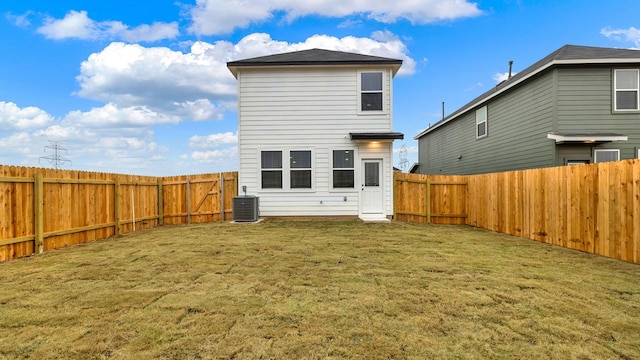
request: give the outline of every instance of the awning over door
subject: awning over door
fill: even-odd
[[[556,133],[551,133],[547,134],[547,138],[555,140],[556,144],[572,144],[576,145],[583,144],[599,144],[617,141],[627,141],[629,136],[613,133],[562,133],[558,132]]]
[[[365,132],[361,133],[350,133],[350,139],[357,142],[362,141],[384,141],[391,142],[394,140],[400,140],[404,139],[404,134],[399,132]]]

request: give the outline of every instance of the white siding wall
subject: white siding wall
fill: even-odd
[[[392,190],[392,155],[391,144],[379,144],[377,148],[370,144],[357,144],[349,139],[349,132],[382,132],[391,131],[391,72],[384,69],[384,113],[372,114],[362,114],[358,112],[358,69],[334,69],[319,68],[305,71],[291,69],[243,70],[238,74],[239,90],[238,112],[239,116],[238,134],[239,140],[239,190],[247,186],[247,194],[259,196],[261,216],[358,215],[361,158],[383,158],[385,173],[385,206],[388,216],[393,213]],[[260,190],[260,150],[311,150],[314,165],[312,173],[312,189]],[[355,189],[331,189],[332,168],[332,150],[355,149]],[[284,178],[289,173],[284,171]]]

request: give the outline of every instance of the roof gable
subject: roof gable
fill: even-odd
[[[426,134],[447,123],[454,120],[460,116],[517,85],[522,84],[535,75],[549,68],[559,65],[604,64],[640,63],[640,50],[635,50],[608,48],[568,45],[564,46],[549,54],[537,62],[514,75],[509,79],[502,82],[493,88],[482,94],[441,120],[437,122],[417,135],[414,139],[418,139]]]
[[[361,54],[337,51],[321,49],[312,49],[264,56],[234,61],[228,62],[227,66],[234,75],[237,76],[237,72],[240,68],[259,67],[286,66],[318,66],[373,65],[384,65],[392,68],[394,75],[402,64],[402,60]]]

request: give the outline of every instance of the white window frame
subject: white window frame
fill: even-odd
[[[637,158],[639,158],[640,160],[640,148],[638,148],[637,151]]]
[[[620,150],[618,149],[594,149],[594,163],[599,163],[597,160],[597,153],[600,152],[604,153],[605,152],[615,152],[617,155],[617,159],[612,161],[619,161],[620,159]]]
[[[388,111],[386,103],[387,103],[387,96],[388,91],[387,86],[387,82],[388,72],[383,70],[363,70],[357,72],[357,90],[358,94],[357,99],[357,113],[361,115],[374,114],[386,114]],[[382,78],[382,88],[380,91],[382,95],[382,110],[362,110],[362,93],[378,93],[378,91],[362,91],[362,73],[380,73]]]
[[[613,91],[613,108],[615,112],[634,112],[640,111],[640,69],[614,69],[614,74],[613,78],[614,82]],[[617,99],[618,99],[617,95],[618,91],[636,91],[636,109],[618,109]],[[636,88],[618,88],[617,79],[617,73],[624,71],[631,71],[635,72],[636,80]]]
[[[352,191],[356,190],[357,168],[357,162],[358,156],[356,148],[345,147],[341,148],[334,148],[330,149],[329,160],[329,176],[330,192],[339,192]],[[353,187],[334,187],[333,174],[334,170],[353,170]],[[353,157],[353,168],[338,168],[334,167],[334,163],[333,158],[334,151],[352,151]]]
[[[288,176],[289,182],[289,188],[296,191],[301,190],[310,190],[314,188],[314,178],[313,173],[314,175],[313,151],[309,149],[292,149],[288,151],[289,157],[288,156],[289,162],[289,172]],[[292,187],[291,180],[292,173],[297,171],[310,171],[310,187],[295,187],[297,188]],[[291,152],[309,152],[310,159],[310,163],[308,168],[297,168],[291,167],[291,156],[292,158]]]
[[[257,166],[258,170],[257,173],[259,188],[259,192],[314,192],[316,183],[315,178],[317,172],[315,164],[315,157],[316,153],[314,148],[310,148],[262,148],[257,150],[257,157],[258,161]],[[281,170],[282,178],[282,188],[263,188],[262,181],[262,170],[269,170],[269,168],[262,169],[261,157],[262,151],[280,151],[282,155],[282,168],[276,170]],[[292,169],[290,163],[291,151],[311,151],[311,168],[300,168],[293,170],[311,170],[311,188],[291,188],[291,173]]]
[[[284,169],[285,165],[283,159],[284,151],[280,149],[262,149],[258,151],[257,160],[258,158],[258,179],[259,187],[261,191],[280,191],[284,189],[285,183],[285,179],[284,177],[285,173]],[[280,171],[281,179],[281,188],[276,188],[271,187],[269,188],[264,188],[262,176],[264,171]],[[281,167],[277,168],[263,167],[262,160],[262,152],[281,152]]]
[[[484,138],[488,136],[488,114],[487,107],[486,105],[476,110],[475,115],[475,129],[476,139]],[[482,125],[480,124],[484,124],[484,134],[480,135],[479,132],[479,125]]]

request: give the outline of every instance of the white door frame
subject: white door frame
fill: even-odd
[[[367,218],[386,219],[384,201],[385,197],[384,168],[384,163],[382,158],[363,158],[360,162],[360,184],[359,216],[362,218]],[[366,168],[368,163],[378,164],[377,180],[375,178],[366,179],[367,172]],[[371,183],[367,185],[367,179]],[[369,171],[375,169],[370,167]]]

